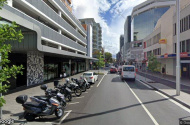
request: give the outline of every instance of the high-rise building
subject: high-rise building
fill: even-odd
[[[128,57],[127,57],[130,46],[131,38],[131,16],[127,16],[124,26],[124,58],[125,62],[128,62],[127,58],[128,60]]]
[[[87,48],[88,44],[86,39],[87,35],[79,20],[78,21],[72,13],[71,0],[9,0],[7,5],[4,5],[0,13],[2,20],[0,23],[9,23],[15,21],[20,27],[24,36],[24,40],[20,43],[16,41],[12,42],[8,42],[12,45],[12,52],[9,56],[12,64],[20,65],[21,63],[24,67],[23,74],[22,76],[17,76],[17,79],[11,79],[11,87],[14,88],[22,86],[28,86],[43,83],[44,81],[56,78],[62,76],[65,72],[67,76],[88,70],[89,68],[89,61],[94,59],[87,55]]]
[[[100,25],[100,24],[95,22],[94,18],[86,18],[84,19],[80,19],[81,23],[85,28],[87,24],[88,25],[91,25],[92,27],[92,37],[91,35],[92,39],[92,45],[93,43],[92,49],[92,53],[94,53],[94,52],[102,50],[102,29]],[[93,57],[96,57],[96,55],[93,55]]]
[[[132,31],[131,37],[132,41],[136,41],[144,39],[147,36],[153,31],[157,23],[157,22],[164,13],[169,9],[171,5],[175,5],[176,1],[177,0],[148,0],[134,7],[131,16],[131,21],[132,19],[131,28],[131,33]]]

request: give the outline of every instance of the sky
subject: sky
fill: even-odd
[[[73,13],[78,19],[89,18],[94,18],[97,23],[101,23],[100,24],[102,28],[102,39],[103,47],[105,47],[105,51],[108,52],[112,53],[113,57],[115,58],[116,55],[119,51],[119,39],[121,34],[124,34],[124,24],[127,16],[128,16],[131,14],[133,7],[147,0],[72,0],[72,3]]]

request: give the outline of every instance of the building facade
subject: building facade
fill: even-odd
[[[161,63],[161,67],[164,67],[166,70],[166,74],[168,75],[175,76],[176,74],[176,19],[176,7],[172,6],[159,20],[153,32],[143,40],[145,48],[144,51],[145,58],[146,58],[152,54],[156,56]],[[181,70],[181,77],[190,78],[190,39],[189,35],[190,31],[190,1],[186,0],[182,1],[181,2],[181,12],[180,27],[181,27],[180,31],[181,35],[180,41]]]
[[[124,26],[124,58],[125,62],[128,62],[128,58],[129,52],[128,54],[129,51],[131,39],[131,16],[128,16],[126,19]]]
[[[6,42],[12,45],[12,52],[9,57],[11,61],[11,64],[19,65],[21,64],[24,66],[23,75],[18,75],[16,80],[12,78],[11,80],[11,87],[14,88],[22,86],[29,86],[42,83],[48,80],[60,77],[65,73],[68,75],[72,75],[89,69],[89,60],[94,59],[87,55],[87,48],[88,44],[86,39],[87,35],[86,31],[82,26],[79,20],[78,21],[72,13],[71,0],[13,0],[9,0],[7,5],[4,6],[0,12],[2,19],[0,23],[3,24],[9,23],[15,21],[20,27],[24,36],[24,38],[20,44],[18,41],[14,41]]]
[[[83,26],[84,27],[91,25],[92,27],[92,38],[91,36],[92,40],[92,45],[93,43],[92,49],[92,53],[96,52],[97,51],[103,50],[102,49],[102,29],[100,25],[100,24],[95,22],[94,18],[86,18],[84,19],[80,19],[81,23]],[[94,54],[93,57],[96,58],[96,55]]]
[[[148,0],[134,7],[131,16],[131,21],[132,19],[131,28],[131,37],[132,41],[142,40],[143,39],[151,33],[154,29],[157,23],[157,22],[162,15],[169,9],[171,5],[175,5],[176,0]]]
[[[135,64],[141,66],[143,65],[145,59],[141,59],[144,58],[143,47],[143,39],[153,32],[154,28],[155,28],[158,21],[163,14],[173,5],[175,5],[175,0],[148,0],[134,7],[131,16],[131,39],[130,48],[128,48],[130,44],[126,44],[126,50],[125,48],[126,58],[127,62],[128,62],[131,64]],[[126,18],[126,23],[128,23],[127,20]]]

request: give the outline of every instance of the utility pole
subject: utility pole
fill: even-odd
[[[177,17],[176,28],[176,35],[177,39],[176,44],[177,47],[175,48],[177,49],[176,56],[176,65],[177,63],[176,68],[176,95],[179,96],[180,94],[180,88],[181,90],[180,85],[180,73],[181,75],[180,70],[181,69],[180,62],[180,0],[176,0],[176,13]]]

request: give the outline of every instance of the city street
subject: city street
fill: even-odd
[[[159,125],[179,125],[179,119],[189,119],[190,115],[190,110],[184,107],[178,103],[165,97],[165,96],[154,90],[148,86],[138,81],[138,79],[134,82],[129,80],[125,81],[121,81],[119,74],[108,74],[102,80],[93,85],[94,86],[80,97],[75,99],[67,106],[65,116],[61,119],[56,122],[52,122],[59,124],[63,123],[66,125],[76,125],[74,124],[83,125],[117,125],[154,125],[152,124]],[[43,123],[44,121],[49,119],[42,119]],[[45,123],[52,123],[50,121]]]

